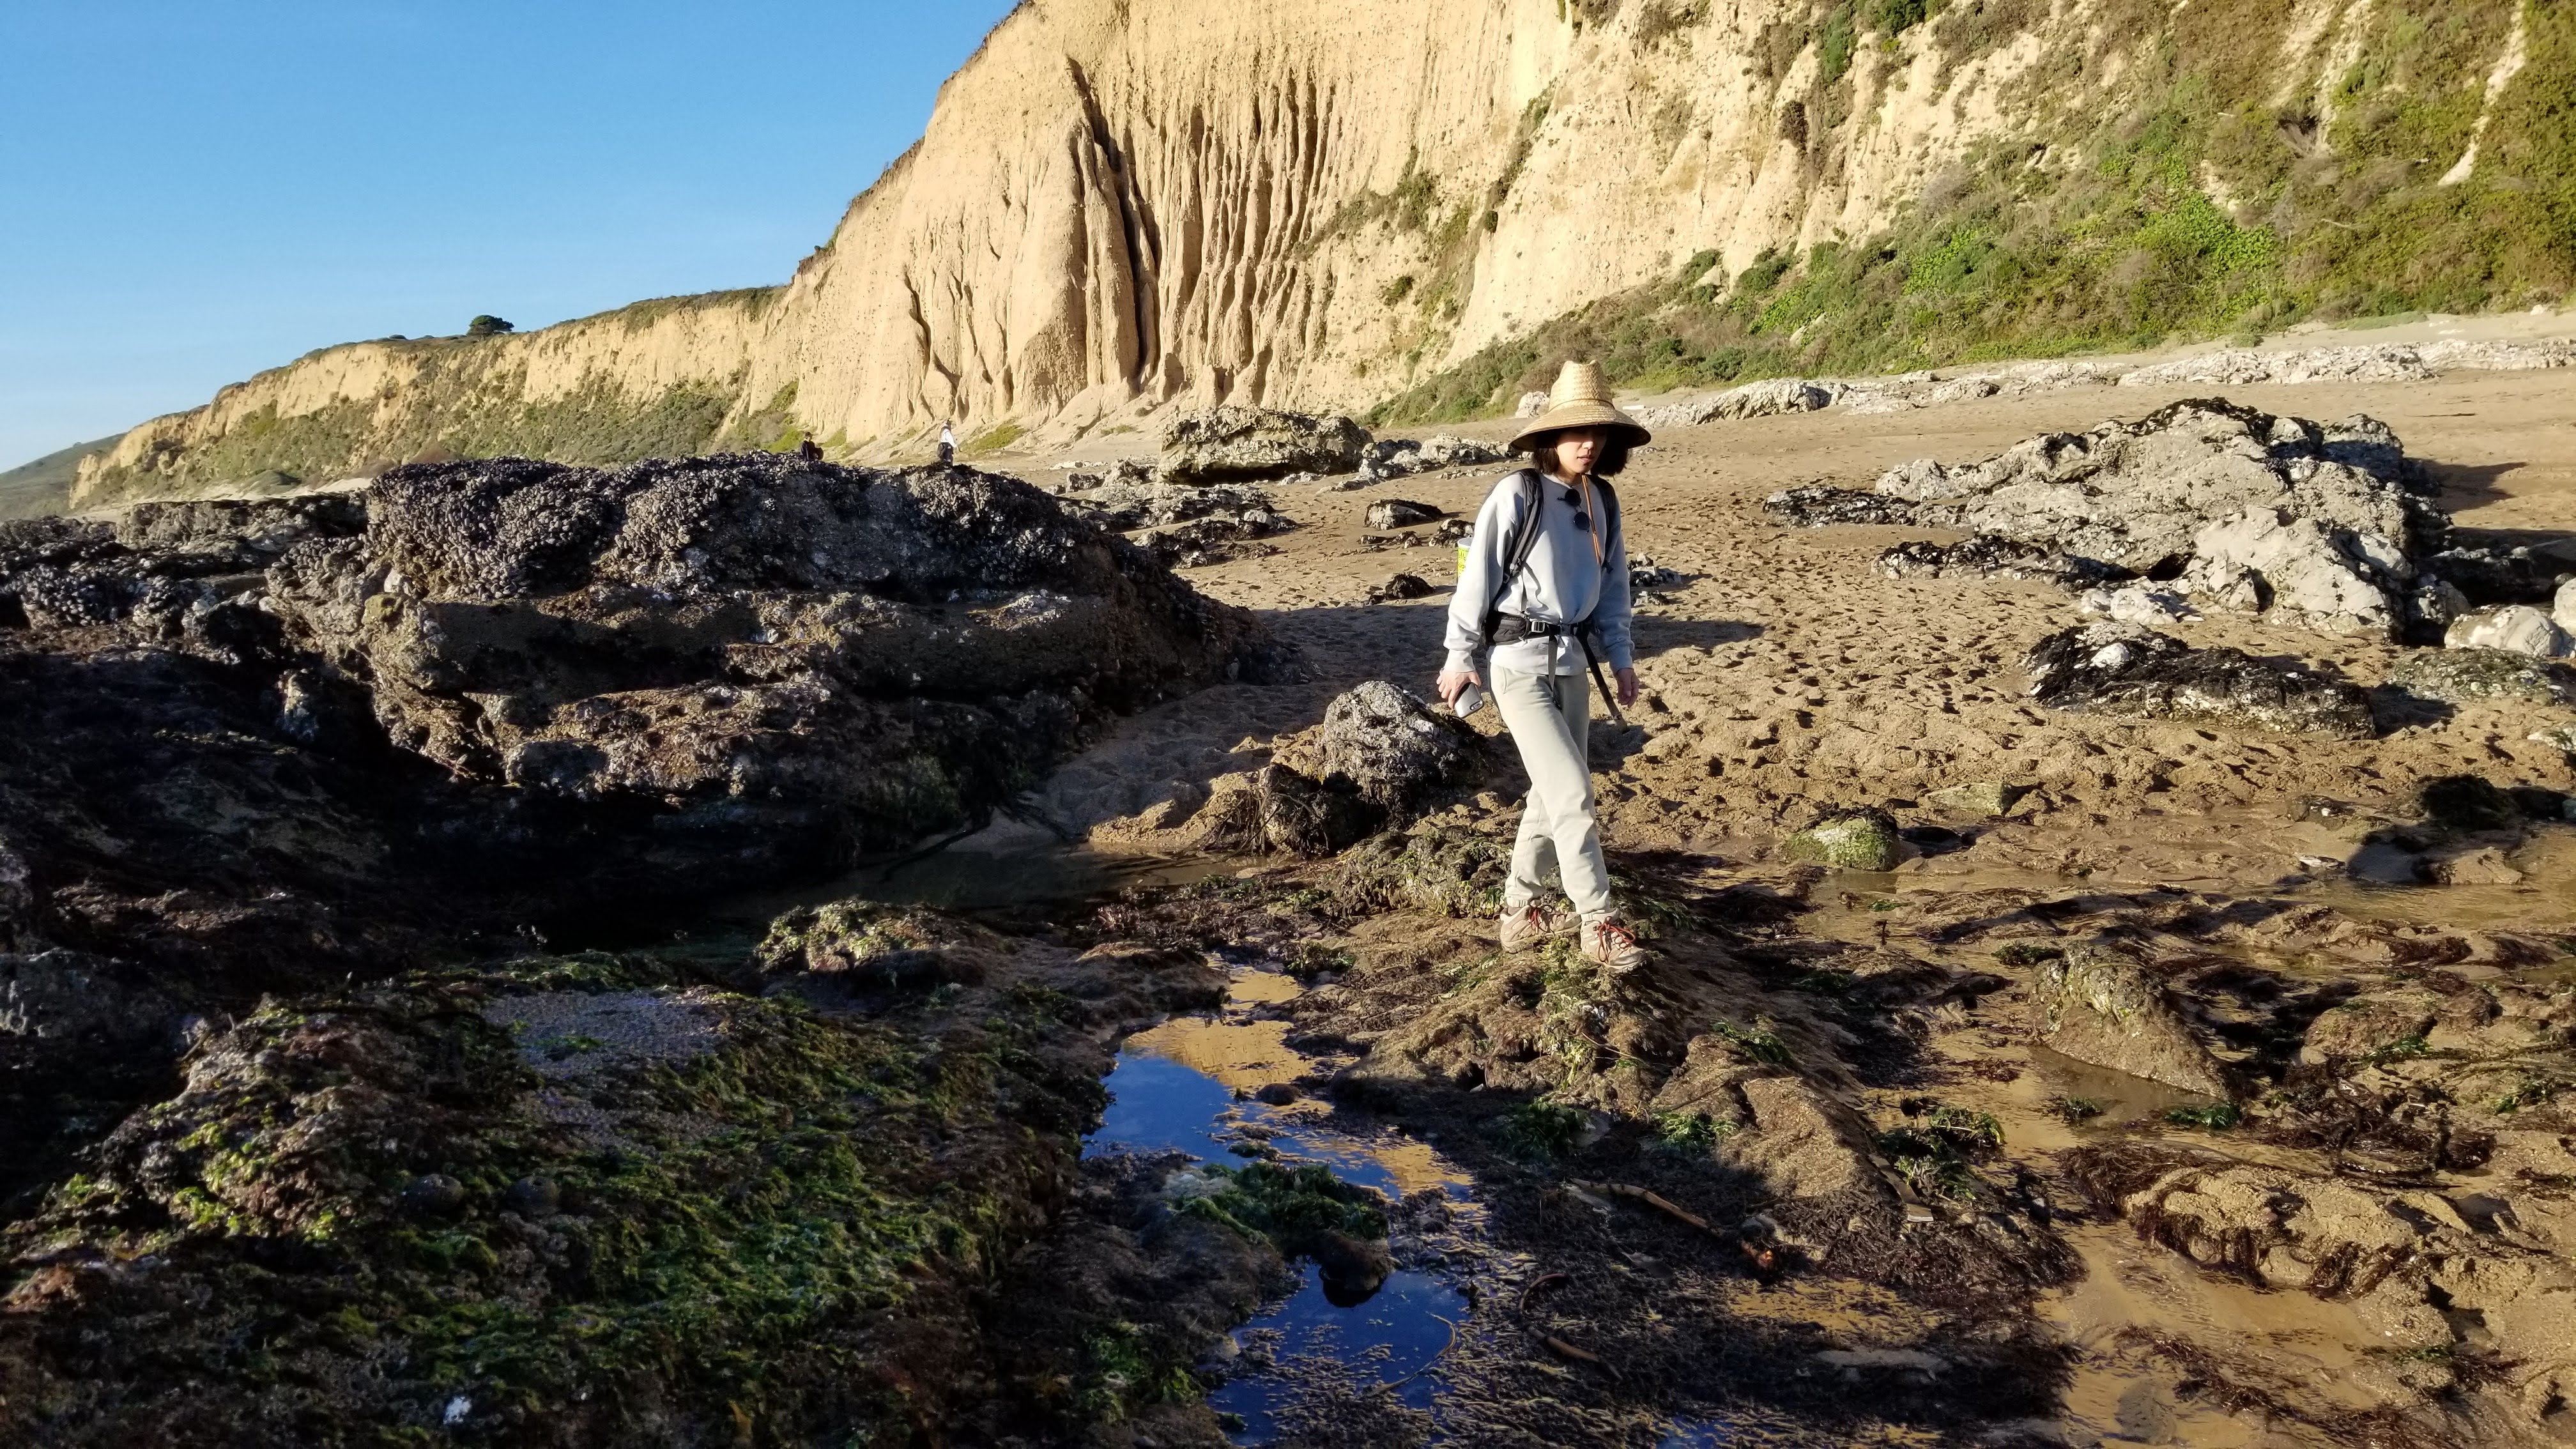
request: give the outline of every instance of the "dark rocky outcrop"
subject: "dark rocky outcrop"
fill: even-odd
[[[1801,527],[1822,527],[1836,525],[1882,525],[1911,526],[1915,521],[1914,507],[1906,501],[1880,493],[1809,484],[1775,493],[1764,499],[1764,510],[1786,525]]]
[[[1889,578],[1952,576],[2051,583],[2076,592],[2132,577],[2127,570],[2046,547],[1982,534],[1950,545],[1920,542],[1899,545],[1880,555],[1879,570]]]
[[[511,460],[396,469],[358,495],[137,506],[112,524],[60,519],[0,526],[0,843],[10,864],[0,898],[0,977],[27,1029],[0,1031],[0,1200],[59,1171],[65,1153],[168,1084],[191,1023],[348,980],[375,980],[530,930],[583,921],[645,932],[706,893],[792,879],[975,820],[1030,782],[1106,718],[1221,679],[1258,676],[1274,659],[1250,616],[1203,600],[1153,559],[1014,480],[954,468],[872,473],[759,454],[596,471]]]
[[[1198,566],[1276,551],[1257,541],[1291,529],[1294,523],[1276,511],[1268,491],[1248,484],[1219,483],[1202,486],[1161,480],[1154,472],[1123,464],[1105,479],[1092,475],[1074,474],[1065,504],[1113,531],[1128,532],[1132,541],[1170,566]]]
[[[1101,717],[1261,666],[1251,621],[1195,595],[1141,554],[1068,517],[1043,495],[1010,480],[963,470],[872,473],[758,456],[639,466],[612,474],[518,462],[396,470],[376,485],[363,538],[300,544],[278,565],[270,608],[329,668],[365,683],[390,741],[464,778],[570,802],[627,804],[655,815],[664,838],[886,846],[962,821],[1025,785]]]
[[[1312,858],[1337,853],[1377,830],[1412,819],[1442,791],[1471,781],[1480,772],[1484,758],[1480,739],[1454,719],[1437,713],[1410,692],[1383,681],[1369,681],[1334,699],[1321,724],[1281,746],[1261,778],[1263,836],[1271,848]]]
[[[2167,635],[2133,625],[2110,623],[2071,628],[2041,640],[2025,659],[2033,697],[2048,707],[2138,719],[2158,719],[2223,728],[2319,734],[2334,738],[2365,739],[2377,733],[2367,695],[2356,687],[2311,671],[2261,659],[2232,648],[2195,649]]]

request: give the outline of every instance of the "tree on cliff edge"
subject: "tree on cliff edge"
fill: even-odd
[[[481,338],[514,332],[514,324],[502,318],[489,314],[480,314],[470,319],[466,333],[469,338]]]

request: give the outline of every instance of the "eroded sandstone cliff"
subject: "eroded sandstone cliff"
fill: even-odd
[[[1957,201],[2001,157],[2042,191],[2098,174],[2105,125],[2186,126],[2192,145],[2156,150],[2131,207],[2172,223],[2102,257],[2067,303],[2089,311],[2107,286],[2145,295],[2177,275],[2278,275],[2298,262],[2277,243],[2305,223],[2244,177],[2288,167],[2360,208],[2455,204],[2485,177],[2546,223],[2550,125],[2527,116],[2567,70],[2570,22],[2535,0],[2230,0],[2173,7],[2136,0],[1604,0],[1029,0],[945,87],[924,139],[862,195],[783,289],[650,304],[517,337],[332,348],[228,390],[206,408],[145,424],[83,470],[76,504],[334,475],[440,448],[608,462],[711,445],[816,439],[838,456],[903,456],[948,417],[983,445],[1131,426],[1162,407],[1227,402],[1364,407],[1594,302],[1651,283],[1777,281],[1791,259]],[[1971,236],[1905,273],[1904,291],[1990,288],[1995,239]],[[2511,300],[2515,277],[2552,275],[2557,262],[2506,247],[2476,301]],[[1446,407],[1485,405],[1517,378],[1480,372]],[[2223,327],[2239,299],[2223,287],[2184,320]],[[1972,306],[1961,336],[2010,333],[2020,305],[1982,321]],[[2432,157],[2386,171],[2381,141]],[[2100,222],[2050,214],[2051,237]],[[2433,287],[2389,264],[2389,286]]]

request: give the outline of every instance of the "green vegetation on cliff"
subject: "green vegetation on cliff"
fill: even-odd
[[[258,492],[335,479],[440,452],[460,457],[526,456],[589,466],[614,466],[651,457],[682,457],[733,449],[793,449],[803,438],[788,422],[793,383],[759,408],[736,415],[744,403],[742,376],[677,383],[656,392],[635,392],[606,373],[593,373],[570,391],[542,401],[529,402],[527,348],[538,334],[486,333],[451,338],[385,339],[368,345],[400,352],[406,382],[391,395],[347,398],[305,413],[283,414],[274,405],[252,413],[206,444],[173,455],[176,471],[121,470],[102,479],[92,492],[106,498],[201,491]],[[775,299],[778,288],[760,288],[644,301],[563,327],[616,326],[635,334],[677,314],[732,309],[757,319]]]
[[[1796,374],[1887,372],[1992,359],[2146,347],[2171,338],[2257,333],[2309,318],[2331,321],[2411,311],[2471,312],[2559,301],[2576,285],[2576,9],[2539,0],[2383,0],[2347,64],[2312,79],[2285,77],[2270,48],[2241,42],[2287,28],[2289,0],[2234,0],[2181,7],[2117,0],[2102,9],[2090,63],[2121,63],[2128,106],[2094,114],[2049,99],[2050,74],[2028,80],[2026,139],[1990,143],[1941,176],[1884,232],[1760,257],[1729,280],[1706,252],[1666,279],[1598,300],[1421,380],[1375,410],[1377,422],[1449,421],[1494,411],[1549,380],[1560,357],[1597,356],[1620,384],[1647,390]],[[1957,0],[1949,5],[1822,5],[1808,43],[1833,60],[1857,15],[1867,44],[1922,23],[1950,67],[1983,57],[2047,17],[2041,0]],[[1876,97],[1856,93],[1857,73],[1828,66],[1814,93],[1784,104],[1781,129],[1826,174],[1842,163],[1836,126]],[[2525,64],[2490,100],[2489,85],[2519,25]],[[2478,155],[2463,177],[2453,169],[2475,141]]]
[[[81,457],[114,446],[119,438],[111,437],[90,442],[77,444],[0,473],[0,521],[41,516],[60,512],[66,505]]]
[[[707,452],[735,403],[736,393],[700,385],[683,385],[640,399],[600,376],[562,397],[535,404],[520,402],[514,381],[468,363],[442,359],[427,369],[399,418],[388,426],[376,399],[348,400],[304,414],[282,416],[272,407],[248,417],[189,459],[187,481],[317,482],[410,459],[439,448],[459,457],[525,456],[600,467],[651,457],[682,457]]]

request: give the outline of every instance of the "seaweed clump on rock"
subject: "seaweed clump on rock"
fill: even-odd
[[[2113,623],[2073,627],[2039,641],[2025,659],[2033,697],[2049,707],[2135,719],[2160,719],[2225,728],[2318,734],[2340,739],[2368,739],[2377,733],[2367,696],[2356,687],[2315,672],[2260,659],[2233,648],[2198,649],[2143,627]]]
[[[194,1050],[177,1092],[128,1119],[6,1239],[11,1282],[0,1317],[0,1440],[67,1445],[407,1442],[697,1444],[752,1436],[789,1443],[909,1434],[988,1412],[1003,1355],[981,1338],[969,1301],[1063,1205],[1116,1036],[1209,991],[1199,958],[993,946],[991,982],[878,996],[859,1009],[815,1010],[745,959],[697,955],[539,958],[268,1004]],[[928,932],[964,940],[972,928],[924,919]]]

